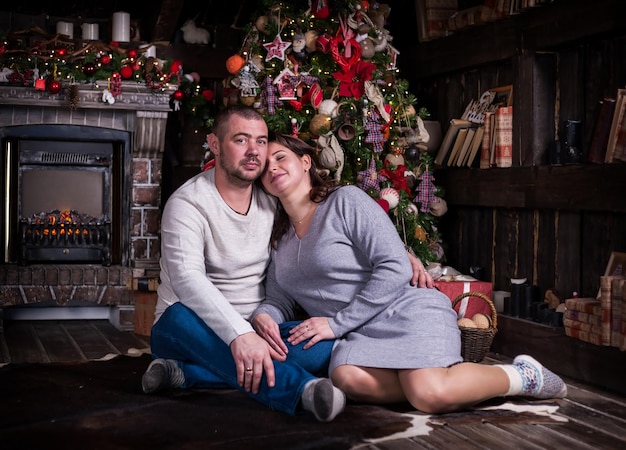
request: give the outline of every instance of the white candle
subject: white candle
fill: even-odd
[[[92,40],[94,41],[99,39],[99,29],[98,24],[94,23],[84,23],[82,26],[82,36],[83,40]]]
[[[130,14],[122,11],[113,13],[112,24],[112,40],[119,42],[130,42]]]
[[[62,21],[58,21],[56,25],[56,30],[57,34],[62,34],[67,36],[71,39],[73,39],[73,24],[71,23],[66,22]]]

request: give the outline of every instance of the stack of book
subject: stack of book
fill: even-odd
[[[611,346],[626,350],[626,312],[623,300],[626,296],[626,276],[620,275],[600,276],[600,292],[597,297],[579,298],[572,298],[565,300],[566,309],[563,321],[566,335],[570,337],[601,346]]]
[[[435,167],[478,167],[482,168],[497,167],[512,167],[513,119],[513,107],[499,102],[498,97],[494,91],[485,91],[479,101],[473,101],[469,104],[461,118],[451,120],[434,160]]]
[[[419,40],[423,42],[449,35],[450,31],[448,28],[448,19],[458,11],[458,0],[416,0],[417,14],[419,20],[418,31]]]
[[[563,321],[566,335],[576,339],[598,345],[602,345],[602,311],[600,301],[595,298],[570,298],[565,301],[566,310]]]

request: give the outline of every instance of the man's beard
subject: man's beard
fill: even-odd
[[[219,158],[219,164],[228,178],[233,184],[244,187],[248,186],[252,183],[261,175],[262,167],[258,158],[254,157],[250,157],[240,160],[238,165],[230,164],[230,160],[226,160],[223,158]],[[259,171],[255,171],[253,172],[244,170],[241,166],[251,161],[257,163],[259,167]]]

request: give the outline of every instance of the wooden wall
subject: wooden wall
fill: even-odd
[[[525,278],[544,289],[554,288],[566,299],[574,290],[585,296],[594,296],[612,250],[626,252],[626,164],[615,164],[611,167],[583,164],[554,167],[548,165],[548,147],[560,136],[566,120],[574,119],[582,121],[584,150],[588,148],[592,136],[600,98],[615,95],[618,87],[626,86],[626,70],[623,56],[626,50],[626,38],[622,35],[602,35],[540,50],[520,48],[486,63],[455,69],[455,63],[442,64],[433,57],[434,76],[427,69],[413,67],[414,78],[409,81],[415,89],[419,104],[428,108],[434,120],[440,121],[444,133],[451,118],[460,117],[467,104],[489,88],[512,84],[514,109],[514,169],[440,169],[435,172],[435,181],[445,189],[450,211],[442,217],[441,226],[447,250],[447,264],[467,274],[471,265],[484,267],[487,280],[494,282],[494,289],[508,290],[510,278]],[[459,58],[481,60],[480,56],[465,57],[461,52],[472,51],[471,45],[459,49]],[[492,42],[492,52],[498,53],[498,39]],[[512,34],[503,28],[503,39]],[[476,51],[480,53],[481,41],[477,41]]]

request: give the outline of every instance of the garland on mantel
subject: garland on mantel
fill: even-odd
[[[196,115],[214,96],[213,91],[200,87],[200,78],[196,73],[184,74],[182,62],[178,60],[165,60],[146,55],[150,44],[137,48],[121,48],[118,42],[113,41],[107,44],[100,41],[85,42],[79,47],[80,41],[68,40],[65,36],[58,34],[53,35],[36,26],[29,29],[10,33],[4,38],[0,39],[0,84],[29,87],[55,95],[65,90],[71,110],[78,106],[74,87],[78,84],[91,84],[103,90],[102,101],[111,104],[115,102],[115,97],[122,93],[122,88],[125,83],[134,81],[156,91],[172,91],[170,105],[173,110],[180,110],[182,105],[184,114]],[[101,82],[106,80],[106,87]]]

